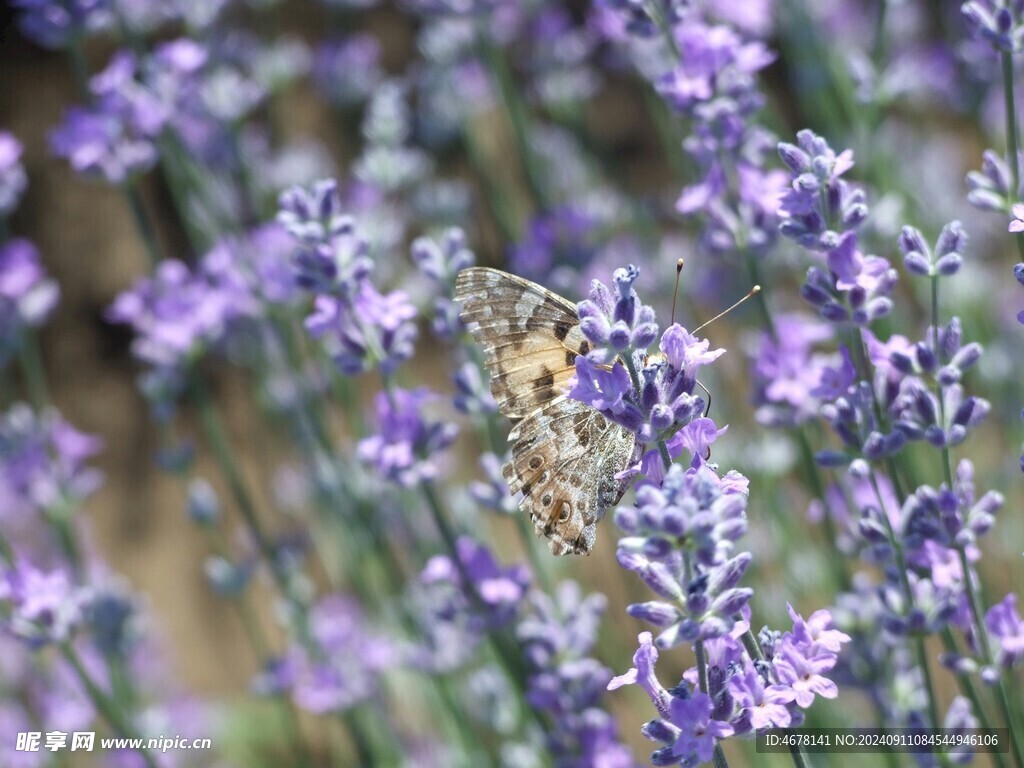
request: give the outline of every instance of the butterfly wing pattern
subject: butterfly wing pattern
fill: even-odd
[[[529,514],[538,533],[547,537],[553,555],[590,553],[596,536],[596,526],[605,510],[619,501],[628,483],[614,477],[637,460],[640,447],[631,433],[586,404],[567,398],[562,392],[575,370],[575,356],[589,352],[589,345],[580,328],[574,304],[535,283],[495,269],[474,267],[458,273],[454,298],[463,304],[462,318],[485,351],[485,363],[491,375],[490,388],[502,413],[517,423],[508,438],[512,445],[512,459],[502,470],[512,493],[522,492],[521,510]]]

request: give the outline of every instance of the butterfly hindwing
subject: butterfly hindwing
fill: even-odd
[[[636,442],[631,432],[609,421],[597,411],[582,403],[560,396],[518,424],[509,437],[512,444],[512,459],[503,469],[512,492],[522,492],[521,509],[530,516],[537,532],[547,537],[552,554],[589,553],[596,537],[596,526],[607,508],[617,503],[627,484],[614,477],[634,461]]]
[[[502,470],[512,493],[523,492],[520,508],[530,516],[538,533],[548,538],[551,550],[555,555],[589,553],[596,537],[596,525],[607,508],[619,502],[627,483],[615,477],[638,459],[639,448],[633,435],[584,403],[564,397],[564,388],[575,372],[575,358],[591,349],[580,328],[575,305],[539,285],[498,270],[473,267],[458,273],[454,298],[463,304],[462,318],[485,351],[485,363],[491,375],[491,390],[502,413],[518,423],[511,433],[512,459]]]
[[[537,408],[559,396],[574,372],[575,356],[589,352],[589,345],[579,327],[575,305],[541,286],[501,271],[487,268],[470,268],[458,273],[454,298],[464,305],[461,316],[464,322],[478,324],[471,331],[485,351],[485,362],[491,373],[491,390],[502,412],[511,419],[523,419]]]

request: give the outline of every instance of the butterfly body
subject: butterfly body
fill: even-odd
[[[551,551],[556,555],[589,553],[595,541],[597,525],[605,510],[619,501],[629,482],[615,477],[638,460],[641,447],[633,434],[584,403],[566,397],[562,391],[575,372],[575,358],[591,349],[581,329],[574,304],[535,283],[498,270],[474,267],[458,273],[454,298],[463,304],[462,317],[485,352],[485,363],[491,375],[490,387],[501,412],[517,423],[511,433],[512,459],[502,470],[512,493],[523,492],[520,508],[530,516],[538,533],[548,538]]]

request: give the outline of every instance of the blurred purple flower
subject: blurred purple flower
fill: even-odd
[[[853,166],[852,151],[846,150],[837,154],[823,138],[806,129],[797,133],[798,146],[781,141],[778,146],[779,156],[790,169],[792,181],[790,190],[783,196],[780,206],[782,221],[779,226],[780,233],[812,251],[832,251],[839,246],[843,235],[857,228],[867,216],[868,211],[863,190],[847,183],[841,176]]]
[[[34,245],[26,240],[17,237],[0,246],[0,368],[15,354],[21,346],[24,330],[42,325],[47,319],[59,300],[59,289],[55,281],[48,278],[41,264],[38,252]]]
[[[420,574],[420,583],[435,591],[435,609],[448,622],[459,624],[473,635],[504,626],[512,621],[527,593],[530,577],[527,569],[520,565],[502,566],[487,547],[464,535],[456,540],[456,561],[449,555],[436,555],[427,562]]]
[[[574,581],[560,583],[554,598],[537,592],[532,593],[531,606],[534,611],[518,624],[516,635],[532,673],[528,680],[526,699],[529,705],[549,715],[554,726],[546,735],[546,747],[556,766],[606,766],[610,768],[630,768],[634,765],[628,749],[619,742],[614,718],[601,707],[600,699],[611,678],[611,672],[589,655],[596,641],[598,627],[606,602],[601,594],[593,594],[582,599],[579,587]]]
[[[998,153],[990,149],[983,153],[982,167],[980,171],[970,171],[966,178],[969,191],[967,198],[969,203],[976,208],[983,211],[1006,213],[1011,210],[1011,201],[1020,200],[1021,189],[1012,189],[1012,178],[1009,166]]]
[[[19,21],[19,27],[25,36],[42,46],[49,48],[61,48],[91,32],[104,28],[110,23],[112,16],[110,12],[108,0],[12,0],[13,7],[22,11]]]
[[[794,426],[816,416],[823,394],[818,392],[828,374],[828,355],[813,352],[814,346],[831,338],[834,332],[830,326],[805,315],[793,313],[777,315],[774,319],[775,335],[766,331],[760,334],[758,345],[754,354],[754,399],[758,406],[757,417],[760,423],[771,426]]]
[[[994,49],[1011,53],[1020,52],[1024,39],[1024,25],[1021,18],[1022,10],[1018,3],[1004,3],[997,0],[971,0],[962,4],[961,9],[962,18],[973,33],[991,45]]]
[[[43,572],[23,562],[6,570],[0,582],[0,606],[5,605],[9,612],[2,623],[2,627],[34,648],[50,643],[61,643],[68,640],[85,619],[85,611],[89,598],[88,591],[75,585],[64,571],[58,570]]]
[[[990,608],[985,616],[985,625],[988,631],[998,644],[997,663],[1007,669],[1014,667],[1024,661],[1024,624],[1016,608],[1016,597],[1015,593],[1009,593],[1003,600]]]
[[[258,314],[258,307],[247,287],[225,282],[201,269],[195,270],[176,260],[165,260],[158,265],[154,276],[140,279],[133,288],[118,295],[107,311],[107,320],[130,325],[135,333],[132,349],[136,357],[158,369],[178,370],[187,368],[224,341],[233,323]]]
[[[1015,233],[1024,232],[1024,203],[1014,203],[1011,210],[1013,217],[1008,228],[1008,232]]]
[[[4,500],[2,516],[20,509],[36,513],[73,508],[98,488],[103,479],[100,472],[87,466],[86,461],[98,453],[102,444],[98,438],[79,432],[52,410],[37,415],[25,404],[16,404],[0,416],[0,499]]]
[[[148,170],[157,162],[157,151],[150,138],[135,134],[130,126],[124,123],[118,116],[88,111],[81,108],[73,108],[66,114],[63,124],[51,133],[51,145],[55,154],[68,160],[74,170],[89,176],[94,176],[116,185],[126,182],[133,176]]]
[[[439,472],[438,461],[443,451],[451,445],[457,432],[456,425],[440,421],[428,421],[424,414],[424,406],[439,399],[437,395],[424,388],[409,391],[396,388],[391,391],[378,393],[374,399],[379,432],[359,441],[357,453],[360,460],[371,465],[379,474],[403,487],[411,487],[425,480],[433,479]]]
[[[297,706],[315,714],[344,711],[368,699],[378,690],[381,674],[395,667],[399,659],[397,650],[387,638],[370,628],[359,604],[348,596],[334,594],[321,598],[309,611],[309,632],[313,649],[295,649],[296,666],[292,692]]]
[[[377,38],[370,33],[357,33],[341,39],[320,44],[316,53],[313,69],[314,80],[329,101],[343,108],[353,107],[366,100],[385,75],[381,65],[381,47]]]
[[[27,176],[20,160],[23,150],[22,145],[13,134],[5,131],[0,131],[0,217],[4,217],[10,214],[17,206],[27,185]]]

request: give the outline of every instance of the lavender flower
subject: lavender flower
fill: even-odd
[[[1000,602],[990,608],[985,616],[985,626],[998,645],[996,657],[996,663],[1005,668],[1009,669],[1021,663],[1024,658],[1024,625],[1016,608],[1016,594],[1010,593]]]
[[[516,634],[531,670],[526,696],[529,705],[549,714],[555,727],[546,734],[546,747],[556,766],[593,765],[597,761],[612,768],[625,768],[634,766],[629,750],[619,742],[613,718],[600,707],[600,699],[611,678],[611,672],[589,655],[595,643],[598,625],[606,603],[602,595],[596,594],[581,599],[579,586],[572,581],[560,584],[554,598],[534,592],[531,600],[533,612],[519,623]]]
[[[435,301],[432,322],[432,330],[440,339],[451,340],[462,331],[458,307],[452,299],[455,277],[458,272],[476,263],[476,256],[467,245],[464,231],[458,228],[449,228],[439,241],[421,236],[412,242],[411,256],[419,271],[437,286],[440,294]]]
[[[26,330],[42,325],[47,319],[59,300],[59,289],[55,281],[48,278],[41,264],[38,252],[34,245],[26,240],[17,238],[0,246],[0,368],[15,355],[23,342],[22,338]]]
[[[619,507],[614,514],[615,522],[627,535],[618,541],[617,558],[621,566],[638,574],[663,600],[631,605],[627,611],[632,615],[654,624],[662,630],[657,639],[658,647],[667,648],[679,643],[718,637],[731,631],[736,614],[750,598],[752,590],[737,586],[750,561],[750,554],[733,555],[734,544],[746,530],[747,480],[735,472],[721,478],[707,466],[685,469],[674,463],[667,472],[660,488],[652,484],[644,484],[637,490],[637,508]]]
[[[51,133],[51,145],[56,155],[68,159],[73,169],[87,176],[100,178],[112,184],[122,184],[153,166],[158,157],[155,141],[173,115],[173,105],[166,103],[148,87],[137,80],[138,64],[134,54],[120,52],[114,56],[107,68],[90,80],[90,89],[96,98],[88,109],[77,107],[68,111],[62,124]]]
[[[1021,9],[1018,3],[1003,4],[994,0],[971,0],[961,5],[961,14],[973,33],[988,43],[998,51],[1016,52],[1020,50],[1024,36],[1024,27],[1021,20]]]
[[[17,206],[27,185],[27,176],[20,160],[23,149],[22,145],[10,132],[0,131],[0,218],[9,215]]]
[[[363,439],[358,443],[357,454],[360,460],[372,465],[380,475],[403,487],[412,487],[439,474],[438,456],[453,443],[458,428],[452,423],[426,420],[423,411],[425,405],[438,399],[437,395],[424,388],[411,391],[399,389],[378,393],[375,399],[375,407],[379,424],[379,433]]]
[[[657,650],[651,641],[651,633],[643,632],[638,638],[640,645],[634,656],[634,667],[625,674],[612,679],[608,685],[610,691],[627,684],[639,684],[649,696],[660,717],[647,723],[641,731],[649,740],[665,744],[650,755],[652,764],[661,766],[674,765],[690,765],[710,761],[716,742],[733,734],[733,728],[728,723],[714,717],[712,699],[704,692],[693,693],[687,684],[683,683],[670,691],[665,689],[656,678],[654,667],[658,657]]]
[[[0,499],[4,500],[2,516],[17,512],[25,516],[50,511],[56,514],[75,507],[99,487],[103,475],[87,465],[86,461],[97,454],[101,446],[99,439],[78,431],[52,410],[37,414],[24,404],[16,404],[0,416]]]
[[[18,23],[23,34],[38,44],[48,48],[61,48],[91,32],[101,29],[110,22],[111,17],[108,0],[13,0],[14,7],[23,11]]]
[[[132,349],[136,357],[158,369],[167,370],[187,369],[205,354],[223,342],[233,323],[259,312],[249,291],[231,283],[225,283],[201,269],[195,270],[176,260],[166,260],[159,264],[153,277],[140,279],[133,288],[119,294],[106,313],[111,322],[129,324],[136,334]]]
[[[314,79],[318,86],[331,102],[343,108],[351,107],[365,101],[385,76],[380,62],[381,46],[377,38],[367,33],[358,33],[339,40],[322,43],[316,53],[313,68]]]
[[[75,586],[67,574],[59,570],[43,572],[26,563],[21,563],[16,567],[8,569],[0,583],[0,611],[7,615],[0,619],[0,626],[32,647],[37,647],[49,643],[60,643],[70,639],[74,632],[84,621],[88,593]]]
[[[843,357],[839,366],[831,366],[836,361],[831,356],[813,351],[815,345],[832,338],[834,332],[831,326],[804,315],[792,313],[777,315],[774,319],[775,335],[766,331],[760,334],[757,347],[753,354],[754,392],[758,421],[767,426],[795,425],[803,423],[816,416],[823,400],[827,400],[854,382],[848,353]]]
[[[811,250],[829,251],[837,247],[843,233],[856,228],[867,216],[867,207],[863,191],[848,184],[841,176],[853,166],[852,150],[845,150],[837,155],[823,138],[806,129],[797,133],[798,146],[780,141],[778,146],[779,156],[790,169],[793,176],[791,188],[783,198],[780,209],[783,219],[779,232]]]
[[[698,9],[681,7],[671,31],[680,58],[673,68],[656,79],[655,87],[669,105],[689,118],[692,132],[683,145],[701,170],[701,181],[684,189],[675,207],[686,216],[699,213],[705,217],[705,228],[700,240],[706,250],[718,254],[741,252],[757,255],[765,253],[775,241],[779,200],[785,181],[785,173],[764,168],[774,138],[751,121],[765,100],[757,88],[756,74],[775,58],[761,41],[746,41],[730,27],[706,23]]]
[[[725,350],[710,350],[708,341],[697,338],[677,324],[665,330],[660,342],[661,357],[653,361],[645,353],[659,333],[653,310],[640,302],[633,286],[639,271],[632,267],[615,270],[615,295],[602,282],[594,280],[589,300],[581,302],[578,308],[581,328],[587,340],[589,351],[576,357],[576,374],[569,382],[568,396],[585,403],[636,434],[639,442],[667,441],[665,447],[671,457],[680,456],[685,446],[696,456],[703,456],[707,446],[720,433],[709,420],[696,420],[701,413],[704,401],[693,393],[699,368],[714,361]],[[664,468],[659,451],[653,450],[643,456],[637,469],[659,482]]]
[[[507,460],[503,459],[492,453],[488,452],[481,456],[479,463],[486,480],[472,482],[469,487],[470,494],[475,502],[480,505],[504,515],[512,515],[519,514],[518,500],[509,494],[508,485],[503,476],[502,467]]]
[[[310,634],[320,659],[304,655],[303,663],[297,672],[293,694],[297,704],[308,711],[317,713],[342,711],[367,698],[375,692],[380,674],[394,666],[396,659],[395,650],[387,640],[367,627],[358,605],[351,598],[333,595],[321,599],[311,610],[309,616]]]
[[[970,171],[966,178],[969,191],[967,198],[969,203],[976,208],[983,211],[1006,213],[1010,210],[1012,201],[1019,199],[1021,190],[1012,189],[1012,176],[1008,165],[994,150],[986,150],[983,154],[982,167],[980,171]]]
[[[460,625],[472,635],[506,626],[513,620],[527,592],[530,580],[528,570],[523,566],[501,566],[486,546],[478,543],[468,537],[459,537],[456,542],[456,560],[448,555],[436,555],[427,562],[420,575],[420,582],[435,592],[434,608],[440,619]]]
[[[910,272],[923,276],[933,277],[938,276],[951,276],[958,272],[962,263],[962,253],[966,245],[967,237],[958,220],[944,226],[937,242],[934,254],[919,231],[912,227],[904,227],[900,237],[900,248],[904,256],[904,264]]]
[[[293,258],[298,285],[308,290],[335,295],[352,295],[373,267],[369,255],[369,243],[357,233],[354,220],[342,212],[337,183],[331,179],[315,183],[309,191],[296,187],[285,191],[280,198],[278,220],[298,242],[300,247]]]

